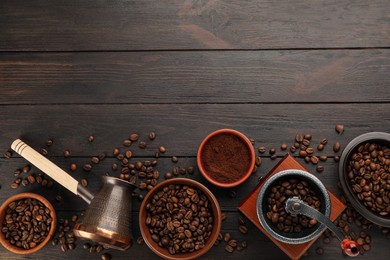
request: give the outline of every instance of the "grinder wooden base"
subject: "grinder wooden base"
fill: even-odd
[[[283,170],[294,169],[298,169],[302,170],[307,171],[301,164],[294,159],[295,158],[288,154],[261,180],[254,190],[242,201],[238,208],[245,216],[249,219],[267,236],[283,251],[287,254],[290,258],[295,260],[300,258],[310,247],[314,243],[316,239],[310,241],[302,244],[296,244],[294,245],[281,242],[275,239],[269,234],[265,230],[260,223],[257,216],[256,205],[258,194],[265,180],[271,176]],[[330,197],[331,203],[331,210],[330,219],[333,221],[341,214],[346,207],[335,195],[328,191]]]

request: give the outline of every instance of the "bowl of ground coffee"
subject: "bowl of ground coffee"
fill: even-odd
[[[17,254],[31,254],[36,252],[45,246],[54,234],[56,225],[56,215],[53,206],[42,196],[32,193],[21,193],[11,197],[3,203],[0,209],[0,241],[3,246],[10,251]]]
[[[158,184],[146,195],[140,207],[139,220],[139,224],[142,236],[145,242],[153,252],[165,259],[196,259],[207,252],[214,244],[217,238],[221,228],[221,211],[217,200],[211,192],[203,185],[193,180],[184,178],[176,178],[167,180]]]
[[[353,139],[345,148],[340,158],[339,171],[339,177],[342,188],[347,198],[355,209],[365,218],[374,223],[381,226],[390,227],[390,134],[382,132],[371,132],[359,136]]]
[[[197,164],[202,175],[210,182],[217,186],[227,188],[236,186],[244,182],[252,173],[255,163],[255,152],[253,146],[248,138],[243,134],[237,131],[230,129],[221,129],[209,134],[202,142],[199,147],[197,155]]]

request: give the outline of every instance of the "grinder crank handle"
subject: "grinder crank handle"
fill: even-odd
[[[285,209],[289,214],[295,215],[300,214],[315,219],[324,225],[335,234],[337,238],[341,241],[341,246],[344,252],[349,256],[353,257],[359,255],[359,249],[358,244],[354,241],[346,238],[345,234],[339,229],[335,226],[333,222],[331,222],[329,218],[325,217],[322,213],[311,207],[297,197],[294,197],[287,199]]]
[[[16,139],[11,146],[12,149],[34,165],[71,192],[81,197],[85,201],[90,204],[94,196],[89,190],[84,187],[76,180],[71,176],[32,148],[19,139]]]

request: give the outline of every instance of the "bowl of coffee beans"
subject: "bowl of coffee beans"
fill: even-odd
[[[292,197],[297,197],[306,204],[320,212],[327,217],[329,217],[331,207],[329,195],[326,189],[319,179],[312,174],[301,170],[294,169],[279,172],[273,175],[266,180],[260,190],[257,201],[257,214],[260,222],[266,231],[276,239],[285,243],[294,244],[299,244],[307,242],[319,236],[325,227],[321,223],[316,220],[303,215],[292,215],[285,210],[286,200]]]
[[[251,174],[254,168],[256,158],[253,146],[250,140],[243,134],[235,130],[229,129],[220,129],[209,134],[200,144],[197,154],[197,162],[200,172],[208,181],[217,186],[225,188],[229,188],[234,187],[244,182]]]
[[[340,158],[339,171],[339,177],[342,188],[347,198],[355,209],[365,218],[374,223],[381,226],[390,227],[390,134],[381,132],[371,132],[359,136],[352,140],[345,148]]]
[[[1,231],[0,236],[0,242],[5,248],[14,253],[19,254],[32,254],[44,247],[54,234],[56,225],[56,215],[53,206],[42,196],[32,193],[21,193],[11,197],[3,203],[0,209],[0,227]]]
[[[141,205],[139,217],[139,223],[142,236],[149,248],[162,258],[167,259],[196,259],[205,253],[212,247],[216,240],[220,231],[221,225],[221,212],[218,202],[212,193],[204,186],[198,182],[190,179],[180,178],[175,178],[160,183],[146,195]]]

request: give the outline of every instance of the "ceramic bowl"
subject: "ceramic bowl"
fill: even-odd
[[[196,259],[207,252],[214,244],[217,238],[221,228],[221,212],[220,207],[217,200],[211,192],[204,186],[198,182],[190,179],[180,178],[176,178],[174,179],[170,179],[160,183],[153,188],[145,197],[142,203],[140,208],[139,219],[139,224],[142,236],[145,242],[151,250],[159,256],[165,259],[172,259],[170,260],[179,259],[183,260],[188,259]],[[172,184],[177,185],[185,185],[193,187],[198,189],[206,195],[208,199],[211,204],[211,208],[213,216],[213,228],[210,236],[205,245],[201,250],[195,251],[191,253],[182,253],[171,255],[166,248],[160,247],[157,243],[152,240],[151,235],[146,224],[147,213],[146,206],[160,190],[167,186]]]
[[[23,193],[12,196],[3,203],[0,209],[0,231],[3,227],[3,221],[5,217],[8,205],[15,201],[31,198],[29,199],[35,199],[43,203],[46,207],[50,209],[50,215],[52,219],[51,226],[48,236],[39,244],[35,247],[27,250],[23,249],[11,244],[5,237],[4,233],[0,232],[0,243],[8,250],[16,254],[20,254],[25,255],[34,253],[41,249],[49,242],[53,235],[55,231],[56,227],[56,214],[54,209],[50,202],[43,197],[39,195],[32,193]]]
[[[361,135],[353,139],[344,149],[340,158],[339,169],[339,179],[343,190],[346,197],[350,202],[355,209],[364,217],[370,221],[376,224],[381,226],[390,227],[390,215],[386,216],[381,216],[373,212],[362,203],[352,189],[350,182],[347,175],[348,173],[347,169],[349,161],[353,153],[357,151],[358,147],[362,144],[369,142],[370,143],[376,143],[380,144],[385,145],[390,148],[390,134],[382,132],[370,132]]]
[[[206,136],[206,137],[201,143],[198,150],[197,155],[197,164],[200,171],[204,178],[214,185],[224,188],[229,188],[234,187],[239,185],[249,178],[250,174],[251,175],[255,165],[255,161],[256,157],[254,149],[252,144],[248,138],[243,134],[235,130],[231,129],[221,129],[216,131],[215,131]],[[221,134],[226,134],[233,135],[239,138],[245,145],[249,151],[250,155],[247,159],[250,165],[246,171],[237,181],[225,183],[226,182],[220,182],[212,178],[205,168],[203,161],[203,151],[206,144],[210,139],[218,135],[223,135]]]

